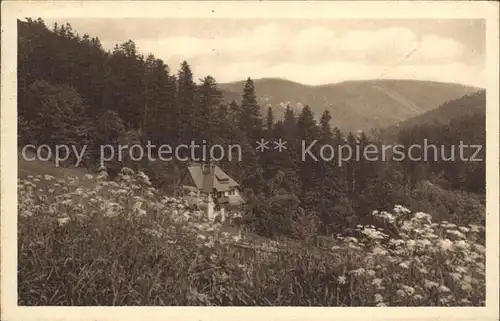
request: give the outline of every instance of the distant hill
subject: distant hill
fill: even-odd
[[[466,120],[467,118],[476,117],[485,118],[486,110],[486,97],[485,90],[480,90],[471,94],[446,102],[437,108],[420,115],[411,118],[394,125],[381,130],[382,138],[387,141],[389,140],[394,141],[398,132],[404,129],[409,129],[416,126],[427,125],[448,126],[450,122],[455,121]],[[484,124],[482,130],[484,130]]]
[[[411,80],[382,80],[348,81],[339,83],[316,86],[309,86],[282,79],[270,78],[254,80],[259,102],[263,110],[272,105],[276,117],[280,118],[287,103],[298,110],[304,105],[309,105],[318,119],[326,108],[333,116],[332,125],[339,127],[343,131],[354,131],[359,129],[367,131],[376,128],[382,128],[406,120],[434,109],[446,102],[477,91],[481,88],[478,88],[456,84]],[[245,81],[219,84],[226,102],[233,100],[239,102]]]

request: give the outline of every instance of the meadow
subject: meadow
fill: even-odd
[[[382,227],[359,225],[351,236],[338,235],[321,244],[310,242],[288,242],[284,240],[269,240],[265,246],[253,244],[249,238],[246,249],[238,245],[247,236],[225,231],[223,224],[207,222],[198,211],[190,210],[182,200],[162,195],[153,187],[147,175],[123,167],[116,181],[108,181],[106,171],[95,175],[76,172],[63,176],[25,171],[18,181],[18,305],[83,305],[240,306],[485,306],[485,266],[484,227],[476,225],[458,226],[450,222],[433,222],[431,215],[396,205],[393,211],[371,213]]]

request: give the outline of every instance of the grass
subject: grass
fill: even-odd
[[[480,241],[484,226],[457,226],[448,222],[432,223],[429,215],[410,211],[397,205],[392,213],[373,213],[375,218],[384,221],[398,231],[398,237],[390,237],[382,230],[366,226],[358,226],[356,237],[334,237],[328,245],[319,246],[303,243],[281,243],[255,239],[243,233],[247,246],[235,246],[242,241],[219,223],[209,223],[192,211],[188,217],[179,214],[187,210],[183,201],[159,195],[144,174],[123,168],[119,182],[110,182],[101,177],[91,177],[83,172],[65,169],[61,172],[47,168],[47,164],[32,163],[20,165],[18,229],[18,301],[19,305],[169,305],[278,306],[483,306],[485,298],[485,250]],[[44,174],[34,173],[43,170]]]

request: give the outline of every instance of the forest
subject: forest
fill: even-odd
[[[485,162],[412,162],[352,160],[339,167],[333,162],[300,161],[299,142],[317,140],[322,144],[360,146],[385,143],[380,138],[361,133],[343,133],[329,125],[335,114],[325,111],[318,119],[307,105],[297,113],[288,105],[282,119],[274,119],[272,106],[264,116],[258,103],[252,79],[248,78],[242,90],[241,103],[224,104],[215,79],[209,75],[196,81],[188,62],[184,61],[176,73],[153,53],[143,57],[132,40],[118,45],[110,52],[103,49],[98,38],[77,34],[69,24],[55,25],[50,29],[39,19],[19,23],[19,104],[19,144],[70,144],[90,146],[83,166],[95,169],[100,145],[151,141],[155,145],[188,143],[192,141],[226,145],[238,143],[242,148],[243,162],[221,162],[220,166],[243,186],[250,200],[246,222],[259,234],[268,236],[281,235],[293,236],[296,225],[304,226],[304,220],[321,234],[337,233],[365,221],[359,213],[388,209],[397,203],[419,210],[434,209],[439,218],[452,218],[461,222],[482,222],[482,212],[485,189]],[[395,136],[398,142],[406,146],[422,142],[425,137],[432,143],[447,146],[458,145],[460,140],[485,146],[484,108],[471,117],[456,118],[447,123],[435,125],[418,124],[401,128]],[[172,186],[182,162],[136,162],[126,159],[119,163],[106,164],[111,172],[125,166],[144,169],[156,185]],[[257,153],[253,144],[262,138],[270,140],[284,138],[288,143],[286,152]],[[461,99],[472,106],[485,106],[485,96],[484,90]]]
[[[275,260],[242,258],[238,252],[199,233],[200,224],[189,222],[176,225],[181,216],[167,217],[164,212],[176,213],[185,207],[169,197],[185,162],[173,160],[168,162],[135,161],[125,155],[121,161],[112,160],[105,164],[107,175],[123,183],[108,181],[89,187],[87,180],[57,179],[46,173],[34,173],[19,181],[19,303],[31,305],[335,305],[484,305],[484,262],[485,188],[485,147],[476,156],[480,161],[434,159],[430,161],[349,159],[340,166],[335,162],[301,160],[301,142],[319,141],[312,149],[317,154],[320,145],[360,147],[398,143],[405,147],[424,142],[446,146],[485,145],[485,90],[443,103],[441,107],[401,124],[371,132],[343,132],[330,124],[338,115],[326,109],[321,115],[315,115],[308,104],[299,110],[286,105],[284,114],[278,117],[275,109],[259,106],[254,81],[246,74],[240,100],[225,103],[215,77],[194,78],[189,62],[183,61],[177,71],[152,54],[141,54],[132,40],[116,45],[113,50],[105,50],[96,36],[78,34],[68,23],[47,26],[42,19],[18,21],[18,149],[28,144],[55,146],[64,144],[88,148],[81,166],[90,181],[99,171],[99,146],[132,144],[175,145],[206,141],[208,145],[240,145],[242,153],[242,162],[222,160],[217,164],[242,186],[246,204],[238,222],[246,231],[268,240],[292,240],[302,245]],[[254,147],[259,139],[287,141],[287,149],[281,152],[272,149],[260,154]],[[331,247],[329,254],[318,254],[319,248],[309,246],[320,237],[336,237],[340,245]],[[69,159],[63,170],[69,173],[73,170],[74,159]],[[34,187],[47,182],[47,192]],[[404,219],[412,210],[414,217],[404,224]],[[164,243],[177,251],[164,251]],[[458,116],[456,110],[469,111]],[[195,224],[194,232],[186,227]],[[196,247],[200,240],[207,243]]]

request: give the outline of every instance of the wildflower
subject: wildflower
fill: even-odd
[[[470,231],[475,233],[480,232],[480,226],[473,224],[469,224],[470,230]]]
[[[471,291],[472,289],[472,285],[469,283],[462,283],[461,285],[461,289],[464,291]]]
[[[431,242],[427,239],[421,239],[416,241],[417,243],[420,247],[424,247],[424,248],[431,245]]]
[[[412,287],[405,285],[404,286],[403,284],[402,289],[406,294],[410,296],[414,294],[415,293],[415,289]]]
[[[447,233],[451,235],[453,235],[459,238],[465,238],[465,235],[462,233],[456,230],[448,230],[450,229],[446,230],[446,234]]]
[[[396,291],[396,295],[400,297],[402,297],[406,296],[405,292],[403,290],[399,289]]]
[[[105,171],[101,171],[96,178],[96,180],[101,181],[102,181],[106,180],[109,176],[107,172]]]
[[[21,212],[21,216],[25,217],[29,217],[33,215],[33,212],[29,210],[25,210]]]
[[[377,293],[376,295],[375,293],[375,296],[374,301],[378,303],[378,302],[382,302],[383,298],[382,295],[381,295]]]
[[[69,222],[70,218],[68,217],[64,217],[62,218],[58,218],[57,221],[59,225],[59,226],[63,226]]]
[[[144,172],[140,171],[137,174],[137,176],[141,182],[147,185],[151,185],[150,179],[149,178]]]
[[[440,303],[444,305],[448,303],[449,301],[449,299],[445,297],[441,297],[439,300]]]
[[[345,276],[338,276],[337,279],[337,283],[342,285],[345,284],[346,284],[347,280]]]
[[[406,262],[402,262],[399,264],[399,268],[400,267],[404,269],[408,269],[409,268],[409,264]]]
[[[85,178],[89,180],[91,180],[95,177],[91,174],[85,174]]]
[[[413,249],[415,247],[416,243],[417,242],[413,240],[409,240],[406,242],[406,246],[410,249]]]
[[[365,271],[365,269],[363,268],[360,268],[350,271],[350,273],[358,276],[363,274]]]
[[[413,299],[419,301],[423,299],[423,296],[419,294],[415,294],[413,297]]]
[[[381,247],[380,246],[376,246],[373,250],[373,254],[377,255],[384,256],[387,254],[387,251]]]
[[[424,286],[428,289],[436,288],[440,285],[439,284],[433,281],[425,280],[424,281]]]
[[[439,241],[439,245],[442,250],[445,251],[451,250],[451,249],[453,246],[453,242],[448,239],[442,239]]]
[[[72,200],[71,199],[68,199],[64,200],[60,203],[63,205],[68,206],[72,204]]]
[[[383,280],[379,278],[374,279],[372,281],[372,285],[376,286],[380,286]]]
[[[368,270],[367,273],[368,276],[372,277],[376,275],[376,272],[373,270]]]
[[[460,249],[465,249],[469,248],[469,246],[467,242],[463,240],[458,240],[460,241],[455,242],[455,246]]]
[[[420,212],[416,212],[414,218],[415,216],[415,220],[416,219],[428,222],[430,225],[431,223],[432,216],[428,214]]]
[[[143,202],[141,201],[136,201],[133,206],[133,210],[137,210],[141,209]]]
[[[209,241],[204,244],[204,246],[211,248],[213,248],[215,245],[215,241],[212,239],[209,240]]]
[[[456,225],[452,223],[448,223],[447,221],[443,221],[441,225],[443,228],[448,229],[452,229],[457,227]]]
[[[470,229],[466,227],[460,226],[459,229],[461,232],[466,233],[470,231]]]
[[[55,177],[51,175],[45,174],[44,177],[44,179],[48,181],[56,179],[55,178]]]
[[[383,302],[379,302],[379,304],[378,302],[376,306],[379,307],[386,307],[387,305]]]
[[[120,171],[121,174],[128,175],[133,175],[135,173],[131,168],[124,166]]]

